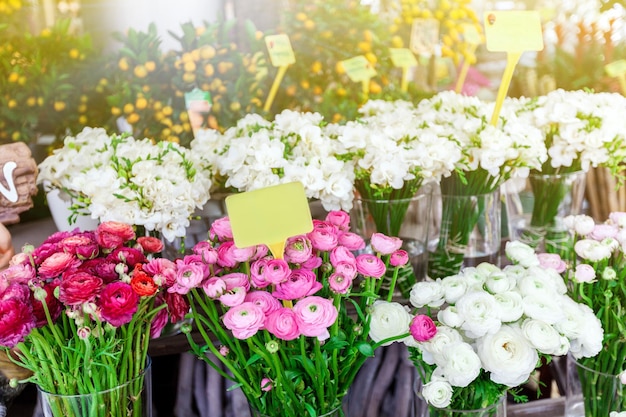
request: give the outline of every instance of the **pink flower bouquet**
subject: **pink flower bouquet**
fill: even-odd
[[[305,235],[291,237],[287,240],[283,260],[270,256],[265,245],[238,249],[234,244],[229,220],[224,218],[214,222],[209,232],[209,240],[197,244],[190,255],[176,261],[176,282],[170,290],[182,294],[188,294],[195,322],[204,338],[205,345],[201,346],[189,338],[193,351],[210,365],[215,366],[204,354],[209,350],[225,365],[232,375],[228,375],[216,368],[224,376],[235,381],[245,394],[252,408],[264,415],[279,416],[316,416],[338,409],[360,367],[377,347],[409,335],[407,326],[401,333],[374,340],[370,336],[371,312],[387,268],[395,269],[395,279],[399,268],[407,263],[408,255],[401,249],[401,239],[375,234],[372,238],[372,245],[377,254],[353,254],[364,247],[363,238],[349,231],[350,216],[342,211],[329,212],[325,221],[315,220],[313,230]]]
[[[81,395],[108,390],[128,382],[142,374],[146,366],[149,339],[158,335],[169,320],[178,321],[190,310],[186,299],[177,293],[166,291],[175,281],[175,265],[172,261],[152,256],[163,248],[162,241],[152,237],[136,237],[133,226],[115,222],[104,222],[94,231],[59,232],[52,235],[39,248],[25,247],[23,253],[15,255],[9,268],[0,273],[0,345],[12,350],[16,363],[32,372],[32,376],[23,382],[34,382],[42,392],[59,395]],[[58,405],[53,416],[74,416],[73,412]],[[118,417],[110,408],[101,415]],[[119,416],[130,415],[120,410]]]

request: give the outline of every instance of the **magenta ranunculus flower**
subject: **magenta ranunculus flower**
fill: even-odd
[[[0,276],[3,281],[12,282],[28,283],[28,282],[36,277],[36,272],[32,265],[28,264],[15,264],[0,272]]]
[[[113,281],[119,278],[119,274],[116,270],[117,263],[113,261],[98,257],[99,258],[90,259],[83,262],[78,269],[78,271],[82,271],[98,277],[102,279],[105,284]],[[124,268],[126,273],[128,268]]]
[[[327,222],[335,226],[342,231],[348,231],[350,227],[350,218],[349,214],[343,211],[330,211],[325,218],[326,222]]]
[[[560,255],[551,253],[541,253],[537,255],[541,268],[551,268],[555,270],[559,273],[566,271],[567,266],[566,262],[561,259]]]
[[[300,336],[300,332],[298,326],[295,312],[289,308],[281,307],[268,315],[265,321],[265,327],[268,331],[279,339],[288,341],[296,339]]]
[[[287,262],[294,264],[302,264],[312,256],[312,245],[309,239],[304,235],[301,235],[288,238],[285,246],[284,257]]]
[[[134,268],[135,265],[139,263],[145,263],[147,260],[144,254],[141,250],[124,246],[114,249],[107,257],[108,260],[111,260],[117,263],[124,263],[129,266],[130,269]]]
[[[330,289],[334,292],[340,294],[345,294],[352,285],[353,279],[350,277],[345,276],[339,273],[335,272],[329,276],[328,280]]]
[[[310,337],[317,337],[323,340],[329,337],[328,328],[334,323],[338,316],[338,312],[331,300],[317,296],[309,296],[297,302],[292,310],[296,313],[296,320],[301,334]]]
[[[59,286],[59,300],[66,305],[76,306],[85,303],[94,301],[101,291],[103,286],[103,280],[98,277],[82,271],[64,273],[64,275]]]
[[[27,301],[20,300],[16,298],[9,298],[0,301],[0,345],[12,348],[25,338],[35,326],[35,319],[32,313],[31,307]]]
[[[99,224],[95,232],[96,240],[101,247],[111,250],[123,245],[127,242],[135,238],[135,233],[133,227],[130,225],[125,223],[109,221]]]
[[[189,312],[190,305],[186,297],[176,293],[170,292],[164,293],[165,302],[168,306],[167,308],[170,315],[170,319],[171,323],[175,323],[184,319],[185,315]]]
[[[167,324],[168,322],[168,314],[166,309],[161,309],[155,316],[152,321],[150,325],[150,338],[159,338],[163,329]]]
[[[338,239],[338,243],[343,246],[352,251],[360,250],[365,248],[365,242],[363,238],[357,234],[350,232],[339,233]]]
[[[47,279],[57,277],[64,273],[66,271],[77,268],[80,264],[80,260],[75,256],[70,253],[58,252],[51,255],[43,261],[38,270],[39,276],[43,279]]]
[[[229,329],[237,339],[246,339],[254,335],[264,326],[265,316],[261,308],[255,304],[250,302],[245,302],[228,310],[222,319],[225,327]]]
[[[311,242],[313,249],[320,251],[329,251],[335,247],[336,247],[338,243],[337,234],[332,232],[327,228],[314,228],[311,232],[306,235]]]
[[[95,235],[92,233],[81,233],[65,238],[58,243],[60,251],[70,253],[75,255],[82,259],[91,259],[98,255],[99,251],[99,247],[95,239]]]
[[[355,257],[353,253],[349,249],[344,246],[337,246],[331,250],[330,255],[330,262],[334,267],[340,263],[350,263],[355,264]]]
[[[131,321],[134,313],[138,310],[139,296],[135,293],[130,285],[124,282],[119,281],[111,283],[104,287],[99,298],[99,304],[102,318],[115,327],[118,327]]]
[[[218,265],[227,268],[231,268],[236,266],[238,262],[235,258],[234,250],[236,249],[233,241],[228,241],[222,243],[217,250],[218,256]]]
[[[202,283],[202,287],[207,296],[211,298],[218,298],[226,291],[227,287],[225,282],[221,278],[217,277],[212,277]]]
[[[266,316],[278,309],[282,306],[279,300],[266,291],[254,291],[247,293],[244,302],[251,302],[255,304],[261,308]]]
[[[393,252],[390,256],[389,264],[394,267],[406,265],[408,263],[409,259],[408,253],[404,250],[400,249]]]
[[[212,241],[216,238],[220,241],[231,240],[233,239],[233,235],[231,225],[228,217],[225,217],[214,220],[211,224],[211,227],[209,231],[209,236]]]
[[[409,330],[414,339],[419,342],[423,342],[427,341],[431,339],[435,336],[437,332],[437,328],[435,323],[429,316],[425,315],[416,315],[411,322],[409,326]]]
[[[370,239],[370,243],[373,249],[377,252],[383,255],[389,255],[394,252],[400,249],[402,245],[402,241],[400,238],[387,236],[381,233],[373,233]]]
[[[288,279],[284,282],[277,285],[272,295],[277,298],[283,300],[296,300],[314,294],[322,288],[322,284],[317,281],[315,273],[313,271],[305,269],[297,269],[292,271]]]
[[[271,259],[267,261],[267,262],[263,271],[265,281],[275,285],[285,282],[289,277],[292,271],[291,270],[288,263],[282,259]]]
[[[385,274],[386,268],[384,263],[376,256],[372,254],[361,254],[356,257],[356,263],[357,271],[361,274],[367,277],[380,278]]]

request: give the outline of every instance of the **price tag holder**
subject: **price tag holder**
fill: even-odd
[[[369,84],[372,77],[376,76],[377,72],[363,54],[346,60],[340,61],[349,79],[354,82],[361,82],[363,87],[363,91],[366,96],[369,94]]]
[[[405,92],[408,90],[408,75],[410,68],[418,65],[417,59],[410,49],[406,48],[390,48],[390,57],[393,65],[402,69],[401,90]]]
[[[490,124],[496,126],[502,105],[508,91],[514,70],[523,52],[528,51],[538,51],[544,48],[540,13],[536,11],[485,11],[484,16],[484,23],[487,51],[507,52],[507,63],[499,89]]]
[[[201,90],[195,87],[192,91],[185,93],[184,99],[191,127],[194,134],[194,136],[199,129],[204,129],[208,127],[208,121],[207,117],[211,110],[212,104],[211,96],[210,92]]]
[[[606,65],[605,68],[606,73],[611,77],[617,78],[620,84],[620,87],[622,91],[622,94],[626,95],[626,59],[621,59]]]
[[[280,84],[287,70],[288,66],[296,62],[296,59],[289,38],[286,34],[280,34],[276,35],[270,35],[265,37],[265,40],[270,60],[273,66],[279,69],[272,85],[264,106],[264,111],[269,111],[277,93]]]
[[[430,56],[434,54],[439,43],[439,20],[432,18],[422,18],[418,19],[414,19],[412,23],[410,42],[411,51],[418,55],[425,55]]]
[[[313,225],[308,201],[303,186],[300,182],[292,182],[228,196],[225,200],[226,207],[232,229],[235,246],[242,248],[263,244],[268,246],[275,258],[282,259],[286,240],[290,237],[311,232]]]

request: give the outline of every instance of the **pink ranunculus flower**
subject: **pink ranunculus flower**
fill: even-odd
[[[619,229],[617,225],[609,224],[598,224],[594,226],[594,227],[591,233],[586,237],[599,241],[601,241],[606,238],[613,238],[618,234]]]
[[[269,252],[269,248],[266,245],[262,244],[260,245],[256,245],[255,248],[255,252],[252,258],[251,257],[251,261],[254,261],[263,258],[267,256]]]
[[[326,222],[330,223],[335,226],[342,231],[348,231],[350,227],[350,218],[349,214],[343,211],[339,211],[330,211],[325,218]]]
[[[265,392],[271,391],[273,388],[273,381],[270,379],[266,377],[264,378],[262,378],[260,385],[261,386],[261,390]]]
[[[348,232],[343,232],[338,237],[338,244],[344,246],[350,250],[353,251],[361,250],[365,248],[365,242],[363,238],[356,233]]]
[[[251,302],[255,304],[261,308],[266,316],[278,309],[282,306],[279,300],[278,300],[267,291],[254,291],[247,293],[244,302]]]
[[[347,277],[339,273],[335,272],[328,277],[330,290],[338,294],[346,294],[349,288],[351,287],[353,280],[351,277]]]
[[[315,229],[306,235],[311,242],[313,249],[320,251],[329,251],[335,247],[336,247],[338,243],[337,234],[331,232],[327,229],[319,228],[320,229]]]
[[[148,263],[143,266],[143,270],[152,276],[153,279],[161,286],[170,287],[176,282],[176,266],[174,262],[165,258],[153,258]]]
[[[286,260],[280,259],[271,259],[267,261],[267,262],[263,272],[264,274],[265,281],[275,285],[285,282],[289,277],[291,270]]]
[[[353,253],[349,249],[344,246],[337,246],[331,250],[329,258],[332,265],[335,266],[341,263],[349,263],[356,264],[356,259]]]
[[[239,263],[244,262],[248,262],[252,260],[256,253],[256,246],[252,246],[244,248],[239,248],[233,245],[232,254],[234,260]]]
[[[155,316],[152,320],[150,327],[150,338],[156,338],[160,337],[162,331],[168,322],[168,316],[167,309],[161,309]]]
[[[277,298],[283,300],[295,300],[314,294],[322,288],[322,284],[317,281],[315,273],[313,271],[305,269],[297,269],[292,271],[287,281],[281,283],[276,286],[272,295]]]
[[[324,230],[332,234],[338,235],[339,231],[338,227],[329,222],[317,219],[313,219],[313,229],[322,230]]]
[[[301,268],[307,269],[310,270],[314,270],[318,268],[322,265],[322,258],[318,256],[312,256],[312,257],[308,259],[308,260],[301,264]]]
[[[414,339],[419,342],[423,342],[427,341],[431,339],[435,336],[437,332],[437,328],[435,323],[429,316],[425,315],[416,315],[411,322],[409,326],[409,330]]]
[[[297,322],[296,313],[290,308],[281,307],[268,315],[265,321],[265,328],[273,335],[282,340],[287,340],[285,341],[293,340],[299,337],[300,333]]]
[[[70,253],[75,255],[82,259],[91,259],[98,255],[99,249],[97,242],[95,240],[95,235],[92,233],[83,233],[67,237],[58,243],[60,251]]]
[[[567,266],[566,262],[561,259],[560,255],[551,253],[538,253],[537,257],[539,261],[539,265],[543,268],[551,268],[555,270],[559,273],[565,272]]]
[[[298,301],[292,310],[296,313],[296,321],[301,334],[310,337],[317,337],[321,340],[326,340],[329,336],[328,328],[334,323],[338,316],[338,312],[331,300],[317,296],[310,296]]]
[[[246,339],[254,335],[264,326],[265,316],[261,308],[255,304],[250,302],[245,302],[228,310],[222,319],[225,327],[229,329],[237,339]]]
[[[236,248],[233,241],[228,241],[223,243],[217,248],[218,258],[218,265],[227,268],[231,268],[236,266],[238,262],[235,258],[235,254],[234,252]]]
[[[149,254],[154,254],[159,253],[164,249],[164,244],[162,240],[156,237],[150,236],[142,236],[137,239],[137,243],[141,248],[143,252]]]
[[[35,326],[35,319],[28,301],[21,300],[16,298],[9,298],[0,301],[0,345],[12,348],[22,341],[31,331]]]
[[[394,267],[406,265],[408,263],[409,259],[408,253],[404,250],[401,249],[394,251],[390,256],[389,264]]]
[[[352,280],[357,276],[356,262],[352,263],[341,262],[335,266],[335,272],[344,276]]]
[[[402,245],[402,241],[400,238],[396,237],[387,236],[381,233],[373,233],[370,239],[370,243],[373,249],[377,252],[383,255],[389,255],[394,252],[400,249]]]
[[[96,240],[101,247],[111,250],[121,246],[127,242],[135,238],[135,233],[131,225],[124,223],[112,221],[108,221],[99,224],[95,232]]]
[[[139,296],[135,293],[130,285],[120,281],[116,281],[105,286],[100,295],[99,300],[100,311],[102,318],[116,328],[131,321],[134,313],[138,310]]]
[[[580,264],[576,266],[574,276],[575,281],[579,283],[591,283],[595,281],[596,277],[596,273],[594,269],[591,265],[585,264]]]
[[[229,307],[234,307],[243,303],[246,295],[247,294],[246,290],[242,287],[235,287],[225,292],[219,297],[219,301],[223,304]]]
[[[113,261],[102,258],[96,258],[84,261],[82,265],[78,269],[78,271],[82,271],[98,277],[102,279],[105,284],[113,281],[119,278],[119,274],[116,270],[117,263]],[[124,267],[124,272],[128,272],[128,268]]]
[[[211,223],[211,227],[209,231],[209,236],[212,241],[216,238],[221,242],[233,239],[233,234],[229,218],[228,217],[224,217],[215,220]]]
[[[29,300],[31,296],[31,292],[27,285],[22,284],[18,283],[9,283],[4,291],[0,295],[0,300],[17,299],[25,302]]]
[[[217,252],[210,242],[206,241],[202,241],[193,246],[192,252],[200,257],[203,262],[207,264],[213,264],[217,263],[218,258],[218,254]]]
[[[103,286],[103,279],[85,272],[80,272],[69,272],[64,274],[59,287],[59,300],[66,305],[76,306],[85,303],[94,301],[101,291]]]
[[[386,268],[384,263],[377,256],[370,254],[362,254],[357,256],[356,261],[356,266],[359,273],[367,277],[380,278],[385,274]]]
[[[202,286],[204,291],[208,297],[213,298],[218,298],[227,290],[227,286],[225,282],[221,278],[217,277],[212,277],[207,280],[203,282]]]
[[[250,268],[250,277],[252,284],[255,288],[264,288],[270,285],[270,283],[266,278],[265,273],[265,269],[269,260],[268,258],[263,258],[255,261],[251,263]]]
[[[236,287],[243,287],[246,291],[250,291],[250,283],[248,277],[248,275],[244,273],[235,272],[233,273],[226,274],[219,276],[226,284],[226,289],[229,290]]]
[[[17,282],[26,283],[36,277],[36,273],[34,268],[29,264],[16,264],[10,266],[6,269],[0,272],[0,277],[5,280],[9,282]]]
[[[187,290],[198,287],[204,279],[206,274],[205,268],[201,265],[193,263],[194,264],[189,264],[185,263],[181,260],[177,260],[176,263],[177,270],[176,281],[176,285],[180,286],[187,289]]]
[[[80,264],[80,260],[70,253],[58,252],[51,255],[43,261],[38,270],[39,276],[43,279],[47,279],[57,277],[66,271],[77,268]]]
[[[288,262],[294,264],[302,264],[312,256],[312,245],[309,239],[304,235],[301,235],[288,238],[285,246],[284,259]]]
[[[13,256],[9,262],[9,266],[21,265],[30,264],[31,259],[29,255],[25,253],[18,253]]]

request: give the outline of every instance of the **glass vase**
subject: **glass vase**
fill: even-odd
[[[148,365],[142,373],[130,381],[111,389],[86,394],[72,395],[54,394],[38,389],[44,417],[152,417],[152,395],[151,364],[148,360]]]
[[[294,414],[287,411],[282,412],[278,414],[271,414],[271,415],[260,412],[251,406],[250,407],[250,413],[251,417],[292,417]],[[322,414],[315,414],[319,417],[345,417],[348,415],[345,406],[340,406],[330,411]]]
[[[589,417],[608,416],[612,411],[619,412],[626,411],[626,390],[618,375],[600,372],[590,367],[592,361],[587,360],[584,365],[568,354],[567,361],[567,379],[565,405],[565,417]]]
[[[504,185],[505,200],[508,228],[508,233],[510,240],[519,240],[539,250],[554,253],[562,253],[564,243],[569,240],[567,230],[563,223],[563,218],[569,215],[576,215],[581,213],[585,190],[586,173],[582,171],[578,171],[570,173],[549,175],[545,174],[531,174],[526,181],[518,185],[514,182],[509,182]]]
[[[410,265],[400,271],[395,288],[395,295],[407,298],[411,288],[415,282],[426,277],[428,253],[427,246],[429,241],[431,202],[432,195],[430,186],[423,186],[413,198],[386,200],[355,198],[351,215],[351,225],[352,231],[360,235],[368,242],[373,233],[378,233],[401,238],[403,242],[402,249],[408,253]],[[391,271],[385,277],[381,287],[383,291],[382,296],[388,288],[392,277]],[[366,251],[372,251],[368,244]]]
[[[436,247],[428,254],[428,276],[432,279],[441,278],[456,274],[464,267],[475,266],[483,262],[499,265],[499,256],[501,244],[501,206],[499,189],[490,193],[475,195],[460,195],[438,192],[433,195],[432,212],[432,221],[435,228],[433,234],[437,239]]]

